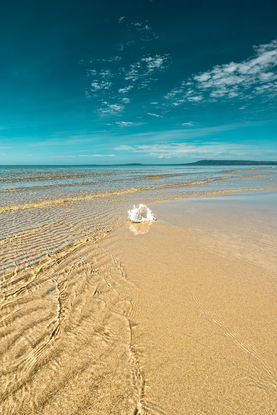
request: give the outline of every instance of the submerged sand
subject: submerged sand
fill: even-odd
[[[53,254],[26,269],[12,268],[1,275],[1,335],[0,351],[1,393],[0,414],[167,414],[273,414],[277,409],[277,366],[276,337],[277,263],[276,194],[262,194],[258,196],[239,196],[192,200],[155,204],[150,207],[159,220],[149,225],[131,225],[126,223],[114,232],[80,240]]]

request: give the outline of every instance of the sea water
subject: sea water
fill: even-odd
[[[127,211],[135,205],[142,203],[147,205],[152,203],[185,198],[206,197],[233,192],[248,191],[252,189],[269,189],[277,186],[277,168],[269,166],[206,166],[158,165],[88,166],[0,166],[0,236],[3,248],[0,254],[0,273],[12,266],[29,266],[42,258],[82,238],[110,231],[127,219]]]

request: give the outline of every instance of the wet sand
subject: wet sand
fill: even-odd
[[[266,194],[258,193],[195,199],[155,204],[150,207],[159,220],[149,225],[131,225],[127,223],[76,241],[35,261],[28,266],[15,264],[1,274],[0,321],[0,414],[7,414],[104,414],[178,414],[274,414],[277,410],[276,300],[277,296],[277,228],[276,193]],[[27,249],[22,238],[12,238],[8,245],[11,249],[10,258]],[[31,235],[32,240],[40,241],[38,232]]]
[[[244,195],[240,199],[229,197],[219,199],[173,202],[151,206],[159,220],[151,225],[147,233],[147,225],[128,225],[104,241],[104,246],[118,258],[131,285],[133,308],[130,318],[132,326],[132,346],[144,380],[140,414],[275,414],[277,403],[276,303],[277,297],[277,224],[276,195],[253,196],[248,198]]]

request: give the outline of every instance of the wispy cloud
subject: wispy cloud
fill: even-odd
[[[160,55],[152,55],[144,56],[138,61],[130,65],[129,70],[127,67],[127,71],[124,67],[123,71],[125,71],[125,80],[131,80],[132,82],[141,81],[138,87],[143,88],[147,87],[150,82],[156,80],[151,77],[152,74],[165,70],[169,66],[170,59],[168,54]]]
[[[73,155],[52,155],[54,156],[50,156],[48,157],[55,158],[74,158],[77,156]]]
[[[106,57],[98,58],[90,61],[86,73],[90,82],[85,94],[87,98],[92,101],[96,112],[103,116],[116,115],[124,111],[135,99],[140,90],[152,88],[152,84],[160,79],[160,74],[169,68],[171,61],[170,54],[162,54],[153,52],[154,48],[147,48],[144,41],[152,41],[158,38],[151,27],[148,22],[138,22],[128,20],[125,16],[121,16],[118,22],[121,30],[124,35],[118,46],[118,54]]]
[[[131,122],[121,121],[120,122],[116,122],[116,124],[122,127],[131,126],[132,126],[136,123]]]
[[[159,118],[163,116],[158,114],[152,113],[146,113],[149,115],[154,117],[158,117]]]
[[[230,99],[237,98],[250,99],[258,95],[262,95],[268,98],[277,97],[277,40],[274,40],[270,43],[258,46],[254,46],[254,56],[239,63],[231,62],[227,64],[217,65],[210,70],[193,75],[188,79],[181,82],[178,87],[171,90],[165,97],[173,105],[178,105],[187,101],[196,103],[210,101],[216,101],[220,99]]]
[[[29,147],[45,146],[49,147],[56,146],[72,146],[82,144],[91,144],[95,142],[98,138],[96,133],[90,133],[82,132],[78,133],[70,131],[58,131],[58,132],[51,134],[51,136],[46,139],[39,141],[30,142]]]
[[[123,105],[118,103],[114,104],[109,104],[108,102],[104,101],[98,111],[99,111],[101,115],[115,115],[121,112],[124,108],[124,106]]]
[[[93,92],[95,92],[99,90],[106,90],[111,88],[112,84],[111,82],[105,82],[101,81],[99,82],[98,80],[94,80],[91,84],[91,86],[90,90]]]
[[[125,106],[131,103],[133,94],[133,90],[139,90],[148,88],[151,83],[157,81],[157,75],[167,69],[170,63],[170,58],[168,54],[160,55],[143,55],[136,62],[123,66],[119,65],[112,70],[106,67],[107,64],[99,70],[91,69],[87,70],[87,75],[93,77],[89,90],[85,91],[88,99],[98,100],[97,112],[103,115],[113,115],[124,110]]]
[[[123,88],[120,88],[118,91],[119,93],[124,94],[128,93],[128,92],[134,88],[134,85],[129,85]]]
[[[68,158],[85,157],[115,157],[115,155],[113,154],[87,154],[83,155],[56,155],[50,156],[48,157],[55,158]]]
[[[88,154],[84,155],[79,155],[76,157],[102,157],[100,158],[105,157],[115,157],[115,154]]]
[[[259,146],[242,144],[226,143],[212,141],[204,144],[177,143],[146,145],[122,145],[113,149],[117,151],[136,153],[142,156],[150,156],[156,158],[171,158],[182,159],[188,156],[191,158],[229,158],[231,157],[235,159],[249,158],[249,154],[254,157],[258,157],[261,150]]]
[[[142,42],[151,41],[152,41],[159,38],[159,36],[155,33],[154,33],[152,28],[146,21],[145,23],[139,22],[131,22],[130,25],[134,27],[136,31],[140,33],[140,39]]]
[[[182,126],[186,126],[191,127],[195,125],[193,122],[185,122],[187,123],[182,123]]]
[[[178,143],[190,142],[192,139],[202,145],[204,145],[207,141],[224,137],[224,133],[237,130],[243,131],[243,129],[248,127],[263,126],[269,125],[272,123],[272,119],[267,121],[253,121],[250,123],[245,122],[221,125],[217,126],[205,127],[199,127],[191,126],[194,128],[164,129],[161,131],[155,131],[136,133],[128,133],[128,141],[131,143],[140,143],[144,145],[148,145],[148,143],[159,142],[167,145],[171,139],[173,142]]]

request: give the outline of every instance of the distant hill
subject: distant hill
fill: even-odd
[[[182,163],[182,165],[187,165],[204,166],[215,165],[224,166],[229,165],[227,166],[236,165],[277,165],[277,161],[260,161],[240,160],[199,160],[199,161],[191,163]]]

